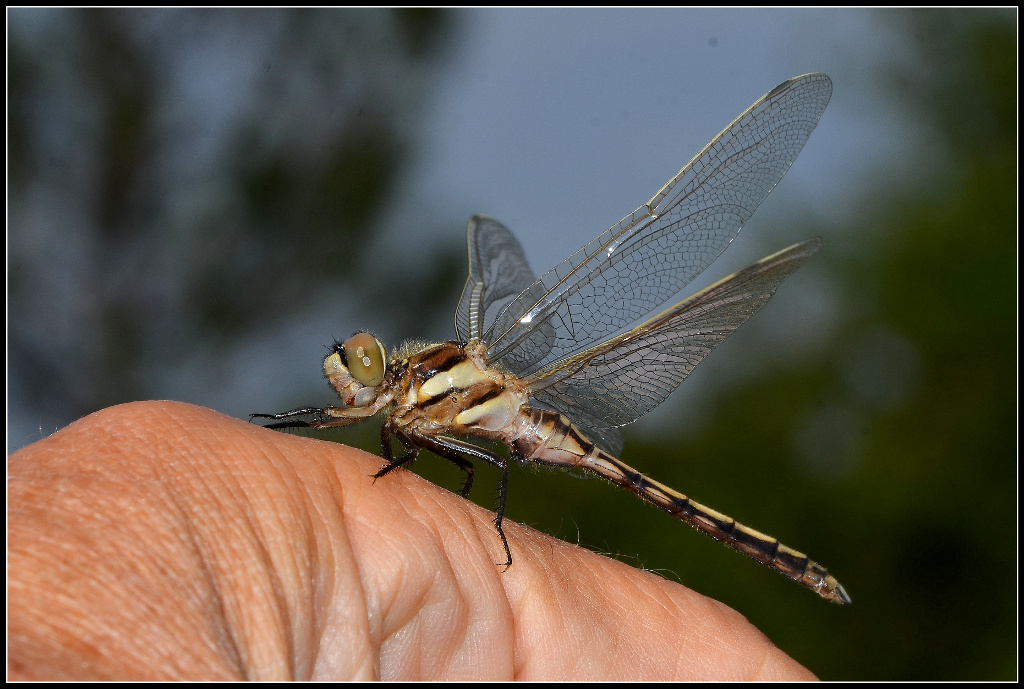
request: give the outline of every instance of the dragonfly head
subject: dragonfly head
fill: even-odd
[[[372,334],[360,332],[343,342],[336,342],[331,352],[324,360],[324,370],[329,382],[346,405],[353,407],[366,407],[372,405],[380,395],[385,376],[387,360],[385,348]]]

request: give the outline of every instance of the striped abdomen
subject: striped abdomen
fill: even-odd
[[[782,544],[776,539],[741,524],[729,517],[692,500],[684,495],[644,475],[594,446],[573,424],[559,414],[533,408],[528,430],[521,432],[512,444],[525,459],[553,465],[578,467],[590,470],[612,481],[701,531],[779,572],[833,602],[843,604],[852,602],[845,590],[826,569],[803,554]]]

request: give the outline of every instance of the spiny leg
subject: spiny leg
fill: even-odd
[[[304,408],[276,414],[263,414],[261,413],[251,414],[249,418],[250,422],[257,418],[275,420],[279,422],[263,425],[264,428],[272,429],[293,428],[307,428],[311,427],[311,422],[306,420],[291,418],[299,416],[311,416],[315,417],[324,413],[324,409],[320,408]]]
[[[384,423],[381,429],[381,440],[382,456],[388,462],[385,466],[373,475],[374,481],[417,457],[419,449],[405,434],[393,431],[389,423]],[[402,457],[394,458],[391,442],[392,433],[396,436],[405,448],[406,452]]]
[[[300,428],[322,429],[342,427],[357,423],[368,416],[365,411],[358,408],[346,407],[327,407],[323,408],[306,408],[275,414],[250,414],[250,422],[257,418],[276,420],[284,420],[262,426],[269,429]],[[304,416],[312,418],[306,419],[293,418]]]
[[[502,474],[499,497],[499,504],[494,523],[501,539],[506,553],[507,559],[504,567],[503,572],[508,570],[512,563],[512,559],[509,547],[505,535],[501,526],[506,505],[508,478],[509,473],[508,468],[508,463],[507,461],[502,464]],[[512,457],[521,461],[522,457],[514,449]]]
[[[420,434],[412,435],[414,442],[457,465],[466,475],[466,479],[460,493],[462,497],[467,497],[474,481],[474,466],[470,460],[466,459],[463,455],[468,455],[487,461],[493,461],[489,458],[480,456],[481,449],[467,443],[463,443],[444,437],[433,437]]]
[[[472,480],[472,463],[463,456],[465,455],[485,461],[501,468],[502,476],[500,489],[499,504],[494,523],[506,554],[506,562],[499,564],[507,570],[512,562],[511,552],[502,525],[507,495],[508,473],[508,462],[497,455],[474,445],[444,436],[428,436],[421,434],[416,434],[412,436],[414,442],[461,466],[466,465],[470,468],[468,484],[463,488],[465,498]],[[518,452],[513,457],[519,458]]]
[[[467,475],[460,495],[467,497],[473,483],[474,475],[474,464],[461,455],[466,454],[477,455],[471,451],[480,449],[465,443],[465,447],[450,438],[447,442],[417,433],[407,433],[395,430],[388,424],[383,424],[381,431],[382,454],[389,463],[374,475],[375,480],[417,457],[420,448],[424,447],[457,465]],[[406,449],[408,453],[397,459],[393,458],[390,437],[393,433]]]

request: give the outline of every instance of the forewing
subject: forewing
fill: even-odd
[[[543,404],[558,409],[571,419],[578,415],[594,425],[593,419],[600,419],[608,426],[619,426],[632,422],[661,403],[708,353],[767,302],[782,281],[810,258],[820,247],[820,239],[811,239],[789,247],[719,281],[633,329],[593,348],[553,364],[524,380],[531,395]]]
[[[455,315],[456,335],[461,342],[481,337],[486,328],[492,323],[498,311],[535,282],[536,278],[528,264],[521,246],[512,233],[503,225],[494,219],[483,216],[474,216],[469,222],[467,229],[467,242],[469,257],[469,275]]]
[[[522,378],[529,376],[617,334],[675,296],[726,248],[752,213],[790,167],[822,114],[831,96],[831,82],[825,74],[807,74],[780,84],[742,113],[645,204],[537,280],[500,312],[493,324],[485,330],[483,340],[490,345],[489,358]]]

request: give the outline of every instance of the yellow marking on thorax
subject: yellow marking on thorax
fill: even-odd
[[[455,425],[470,426],[490,431],[499,431],[514,423],[523,401],[517,399],[510,393],[506,391],[486,401],[472,406],[456,415],[453,421]]]
[[[424,382],[420,387],[418,393],[418,402],[424,402],[454,389],[463,389],[483,380],[487,380],[478,367],[466,359],[448,370],[437,374]]]

